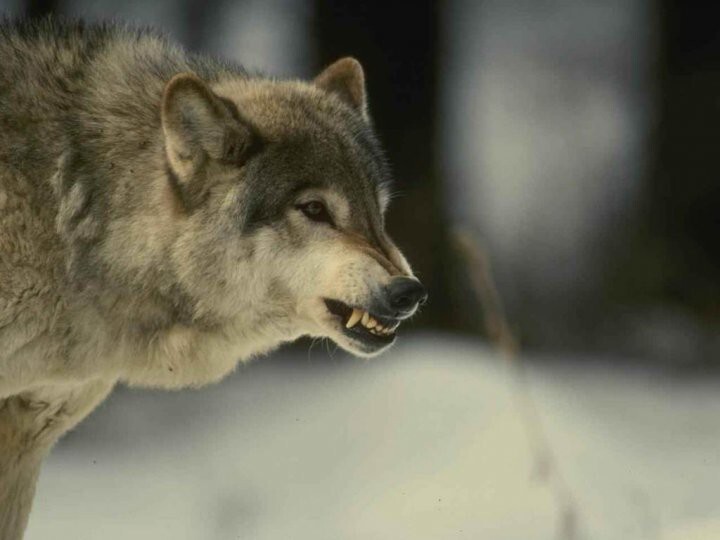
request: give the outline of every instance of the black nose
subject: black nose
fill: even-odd
[[[388,301],[390,305],[395,311],[399,312],[398,315],[412,311],[419,304],[424,303],[427,299],[427,292],[421,283],[415,279],[403,277],[399,277],[392,280],[388,288]]]

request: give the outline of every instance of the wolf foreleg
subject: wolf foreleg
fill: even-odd
[[[52,446],[62,434],[73,427],[93,410],[110,392],[114,383],[105,381],[93,381],[61,390],[53,387],[46,387],[12,396],[0,401],[0,540],[20,540],[26,527],[42,461]]]

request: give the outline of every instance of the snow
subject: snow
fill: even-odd
[[[278,353],[282,360],[265,360],[243,367],[225,382],[207,389],[169,393],[120,390],[78,430],[62,440],[44,467],[26,539],[57,539],[280,539],[446,539],[541,540],[558,538],[560,509],[552,485],[535,477],[528,438],[517,405],[517,384],[501,359],[478,343],[439,336],[413,336],[379,359],[358,362],[337,352],[331,362],[318,360],[323,353]],[[528,383],[577,511],[581,539],[710,540],[720,538],[720,381],[709,379],[673,379],[611,363],[565,360],[529,364]]]

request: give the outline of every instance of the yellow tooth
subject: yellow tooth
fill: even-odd
[[[352,327],[362,318],[363,314],[362,310],[361,310],[354,308],[353,309],[352,313],[346,324],[346,328],[350,328]]]
[[[366,310],[362,315],[362,324],[365,326],[367,326],[369,318],[370,318],[369,314]]]
[[[385,329],[379,322],[376,327],[376,331],[377,330],[381,332],[384,332]]]
[[[369,322],[365,325],[369,328],[373,328],[378,324],[376,320],[374,318],[370,317],[369,318]]]

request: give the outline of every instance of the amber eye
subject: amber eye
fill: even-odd
[[[319,201],[310,201],[296,206],[309,219],[313,221],[327,223],[332,225],[333,223],[332,219],[325,205]]]

